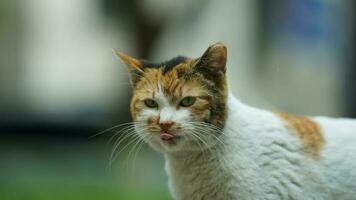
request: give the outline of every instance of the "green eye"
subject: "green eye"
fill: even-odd
[[[196,97],[193,97],[190,96],[183,98],[180,103],[180,106],[187,107],[191,106],[195,103],[196,99]]]
[[[152,108],[157,108],[158,106],[157,102],[152,99],[145,99],[144,102],[147,107]]]

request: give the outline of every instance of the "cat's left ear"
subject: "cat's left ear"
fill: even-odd
[[[216,43],[212,45],[208,47],[208,48],[201,57],[197,59],[196,63],[194,65],[195,70],[196,70],[204,75],[208,78],[212,78],[212,79],[216,78],[220,76],[224,76],[226,72],[227,50],[226,46],[224,44],[220,43]]]
[[[139,60],[128,55],[120,52],[114,49],[113,51],[126,65],[131,76],[131,81],[134,87],[136,84],[140,79],[140,78],[144,72],[144,70],[142,64]]]

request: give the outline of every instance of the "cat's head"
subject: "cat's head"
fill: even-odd
[[[220,43],[216,43],[208,48],[201,57],[194,59],[183,57],[177,57],[162,63],[152,63],[145,61],[136,59],[124,54],[116,52],[119,56],[128,66],[133,90],[133,94],[130,107],[131,113],[137,134],[153,147],[158,150],[167,152],[189,150],[200,150],[209,148],[219,142],[219,136],[224,126],[226,115],[227,85],[226,74],[226,67],[227,51],[225,46]]]

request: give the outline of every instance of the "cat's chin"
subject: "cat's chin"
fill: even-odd
[[[165,153],[166,152],[175,152],[184,150],[184,145],[186,142],[184,138],[182,137],[177,137],[171,140],[163,140],[158,137],[157,138],[153,138],[149,143],[150,146],[157,151]]]
[[[149,145],[154,149],[159,152],[166,153],[170,153],[188,151],[202,151],[206,149],[202,149],[201,145],[198,144],[197,145],[195,141],[191,141],[184,137],[178,137],[173,140],[167,140],[169,141],[162,140],[158,137],[151,140],[150,139]]]

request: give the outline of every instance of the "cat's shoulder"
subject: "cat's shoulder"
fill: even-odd
[[[303,116],[280,112],[276,112],[275,115],[283,122],[284,126],[297,136],[301,141],[306,149],[311,152],[315,155],[318,155],[326,148],[337,145],[337,146],[351,144],[356,145],[356,120],[347,118],[335,118],[318,116],[316,117],[307,116]]]
[[[320,117],[313,117],[313,120],[317,122],[320,126],[326,138],[331,142],[335,140],[345,141],[346,143],[351,142],[353,142],[356,147],[356,119],[344,118],[340,118],[322,117],[318,116]]]

